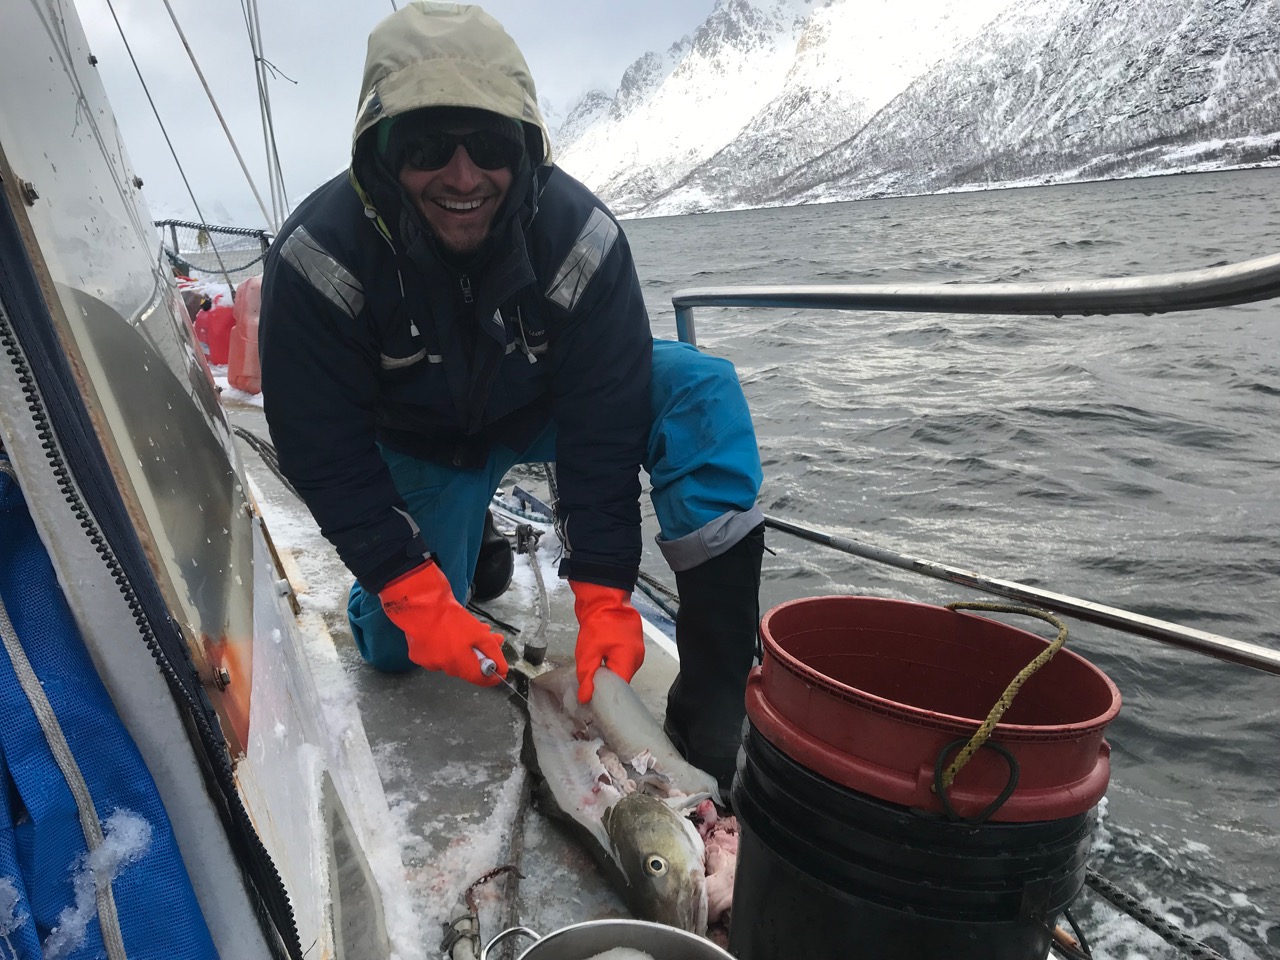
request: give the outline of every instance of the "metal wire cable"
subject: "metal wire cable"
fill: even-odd
[[[238,425],[232,427],[233,433],[247,443],[258,455],[262,461],[273,473],[289,493],[301,501],[302,497],[283,473],[279,465],[278,455],[273,445],[259,437],[247,429]]]
[[[1092,868],[1087,868],[1085,876],[1086,884],[1114,906],[1195,960],[1227,960],[1223,956],[1206,945],[1190,937],[1142,903],[1137,897],[1123,890]]]
[[[282,224],[290,212],[274,127],[274,121],[266,73],[270,71],[274,79],[278,74],[296,85],[296,81],[288,77],[263,56],[261,27],[257,0],[241,0],[241,6],[255,63],[255,75],[258,91],[264,138],[267,148],[268,177],[272,195],[272,208],[277,220],[277,225]]]
[[[202,221],[206,219],[199,205],[178,155],[143,76],[123,28],[115,11],[112,0],[106,0],[108,7],[132,64],[178,170],[193,206]],[[233,286],[219,251],[211,238],[210,242],[228,285]]]
[[[649,587],[645,581],[643,572],[641,572],[641,579],[637,581],[636,587],[659,609],[669,618],[674,622],[676,618],[676,610],[667,603],[659,592]]]
[[[639,579],[662,594],[667,598],[678,602],[679,598],[678,593],[674,590],[651,575],[641,570],[639,573]]]
[[[210,88],[169,0],[161,0],[166,9],[193,66],[237,160],[264,217],[274,230],[278,230],[279,225],[274,223],[271,216],[267,211],[260,194]]]

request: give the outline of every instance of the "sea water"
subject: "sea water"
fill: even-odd
[[[1280,300],[1207,312],[1081,318],[972,316],[788,310],[702,309],[695,312],[701,347],[735,361],[755,417],[765,471],[761,505],[771,515],[885,547],[1280,649]],[[1155,274],[1231,263],[1280,252],[1280,170],[1273,169],[626,221],[656,335],[675,337],[671,296],[677,289],[738,284],[1007,283]],[[1126,704],[1110,731],[1112,779],[1094,865],[1177,925],[1232,958],[1266,957],[1280,949],[1280,679],[1083,623],[1073,623],[1068,645],[1112,676]],[[859,593],[939,603],[984,596],[769,532],[761,604],[829,593]],[[1180,956],[1087,893],[1078,913],[1100,956],[1153,958]],[[667,573],[650,543],[646,569]]]

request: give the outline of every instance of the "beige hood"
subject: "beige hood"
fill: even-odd
[[[478,6],[415,0],[381,21],[370,34],[358,112],[352,146],[383,117],[391,117],[425,107],[448,106],[479,108],[512,118],[538,130],[544,149],[543,164],[551,161],[550,137],[538,107],[535,86],[523,55],[499,23]]]

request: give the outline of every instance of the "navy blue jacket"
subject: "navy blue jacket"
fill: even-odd
[[[376,444],[461,467],[483,463],[494,442],[523,451],[551,420],[557,425],[558,512],[566,551],[559,572],[569,578],[632,590],[640,559],[639,469],[646,449],[652,343],[649,323],[630,250],[616,221],[587,188],[556,168],[541,168],[522,213],[501,220],[487,256],[463,271],[439,257],[417,214],[400,203],[385,232],[345,173],[318,189],[290,217],[266,258],[259,336],[265,413],[282,468],[349,569],[370,592],[422,562],[426,548],[407,514]]]

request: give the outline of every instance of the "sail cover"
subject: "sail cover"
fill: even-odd
[[[217,955],[151,775],[117,715],[77,629],[8,460],[0,458],[0,718],[0,896],[0,960],[77,960],[81,958],[214,960]]]

